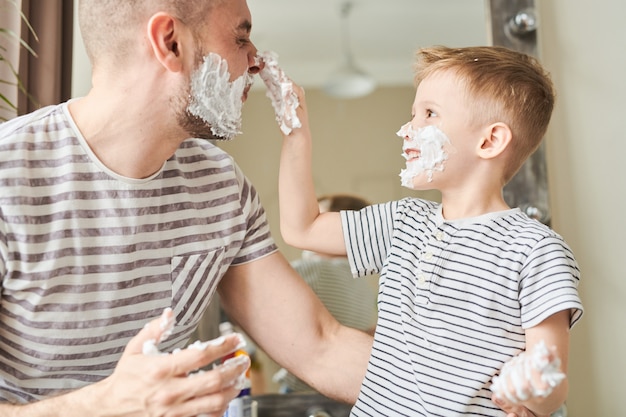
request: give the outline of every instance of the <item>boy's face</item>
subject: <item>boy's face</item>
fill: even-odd
[[[405,169],[401,174],[404,186],[417,190],[446,188],[458,184],[458,180],[470,169],[472,150],[478,136],[478,128],[471,123],[471,109],[467,102],[464,85],[453,72],[446,70],[433,73],[422,81],[418,86],[412,110],[412,120],[397,133],[404,138],[404,155],[407,160]]]

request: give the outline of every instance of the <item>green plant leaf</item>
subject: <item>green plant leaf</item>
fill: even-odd
[[[22,39],[13,31],[9,29],[4,28],[0,28],[0,35],[3,35],[5,38],[10,39],[14,39],[18,41],[21,45],[23,47],[32,55],[35,57],[39,56],[37,54],[31,47],[27,42]],[[5,47],[3,49],[6,51]]]
[[[14,79],[13,81],[0,79],[0,84],[16,86],[21,93],[25,94],[29,101],[37,104],[37,100],[27,91],[20,78],[18,72],[10,61],[6,59],[2,53],[0,53],[0,65],[7,65],[11,72]],[[34,29],[20,8],[20,3],[15,0],[0,0],[0,9],[4,9],[8,5],[13,6],[18,13],[22,22],[28,29],[35,41],[40,42]],[[16,41],[34,57],[38,56],[32,47],[28,43],[12,30],[0,27],[0,36],[12,42]],[[0,109],[11,111],[16,111],[18,107],[5,96],[0,93]],[[7,47],[0,45],[0,52],[7,52]],[[0,121],[5,121],[4,117],[0,117]],[[3,102],[6,106],[2,105]]]
[[[21,19],[28,28],[30,32],[38,43],[39,39],[34,29],[20,8],[18,2],[14,0],[3,0],[6,2],[12,4],[14,8],[18,11],[19,14]]]
[[[16,110],[17,108],[7,97],[2,94],[0,94],[0,100],[7,104],[9,106],[8,110]],[[7,109],[6,107],[3,109]]]

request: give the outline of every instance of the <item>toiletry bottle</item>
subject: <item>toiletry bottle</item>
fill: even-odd
[[[250,368],[245,372],[244,385],[238,396],[231,401],[225,414],[224,417],[251,417],[251,387]],[[234,333],[233,325],[229,322],[224,322],[219,325],[220,334],[223,336]],[[223,358],[223,361],[237,356],[244,355],[248,356],[248,353],[243,349],[238,349],[238,350]]]

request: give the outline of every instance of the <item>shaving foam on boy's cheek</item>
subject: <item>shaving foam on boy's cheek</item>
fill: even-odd
[[[204,120],[211,128],[213,134],[220,138],[231,139],[241,132],[241,117],[243,102],[242,98],[246,87],[252,84],[252,76],[247,72],[232,82],[230,82],[230,74],[228,70],[228,63],[217,54],[209,53],[204,59],[203,64],[191,75],[191,98],[188,110],[191,114]]]
[[[400,176],[402,181],[402,185],[409,188],[413,188],[413,178],[423,173],[426,173],[428,182],[432,181],[434,171],[444,171],[444,162],[448,159],[448,155],[445,149],[445,145],[451,143],[445,133],[435,126],[428,126],[417,129],[419,130],[414,130],[410,122],[401,127],[397,134],[400,137],[404,139],[403,146],[403,155],[407,161],[406,168],[401,170]],[[410,151],[417,151],[420,155],[412,155]]]

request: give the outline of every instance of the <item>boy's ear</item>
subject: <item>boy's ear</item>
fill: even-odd
[[[499,122],[488,126],[483,130],[484,134],[479,143],[478,149],[477,151],[480,157],[487,159],[493,158],[503,153],[509,145],[512,139],[512,132],[508,125],[504,123]]]
[[[182,71],[183,63],[181,55],[180,41],[181,34],[179,22],[172,16],[166,13],[160,12],[152,16],[149,21],[147,27],[147,35],[155,57],[167,70],[174,72]]]

